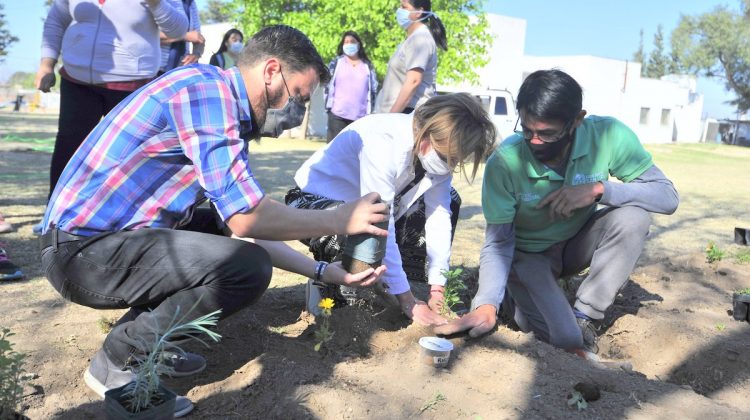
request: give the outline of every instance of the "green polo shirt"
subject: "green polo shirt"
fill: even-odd
[[[517,249],[527,252],[542,252],[555,243],[569,239],[579,231],[596,210],[596,204],[576,210],[570,218],[554,221],[548,216],[549,206],[538,209],[534,208],[545,196],[565,185],[577,185],[605,181],[611,176],[628,183],[636,178],[653,165],[651,156],[643,147],[634,132],[618,120],[610,117],[589,116],[578,128],[564,178],[535,159],[523,137],[517,134],[506,139],[493,153],[486,163],[482,189],[482,205],[485,218],[488,224],[499,224],[514,223]]]

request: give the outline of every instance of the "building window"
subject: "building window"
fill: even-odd
[[[495,97],[496,100],[495,105],[494,114],[497,115],[508,115],[508,111],[507,107],[506,98],[502,97]]]
[[[662,109],[661,116],[661,126],[665,126],[669,125],[670,121],[671,111],[670,109]]]
[[[640,111],[640,124],[644,125],[648,125],[649,120],[650,108],[642,107]]]

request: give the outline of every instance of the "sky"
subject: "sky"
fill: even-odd
[[[618,0],[485,0],[484,5],[487,12],[525,19],[527,23],[525,49],[525,54],[541,56],[568,55],[591,55],[624,60],[631,59],[634,51],[638,48],[640,30],[644,29],[644,45],[646,52],[650,51],[657,27],[660,23],[667,38],[678,22],[681,14],[696,15],[710,11],[719,5],[726,5],[737,10],[740,0]],[[39,61],[43,18],[47,15],[43,0],[0,0],[4,7],[8,29],[21,40],[13,45],[0,68],[0,80],[5,80],[15,71],[36,72]],[[733,98],[732,94],[725,91],[722,84],[708,79],[699,79],[698,91],[704,94],[704,114],[714,118],[735,117],[734,109],[722,103]],[[196,0],[199,8],[203,8],[207,0]],[[393,0],[395,8],[399,1]]]

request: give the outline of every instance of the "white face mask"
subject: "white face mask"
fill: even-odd
[[[452,172],[452,168],[446,162],[441,159],[435,150],[431,148],[429,152],[424,155],[419,154],[418,157],[422,166],[427,173],[434,175],[446,175]]]

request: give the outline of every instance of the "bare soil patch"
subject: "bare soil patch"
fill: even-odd
[[[587,362],[503,325],[483,339],[451,338],[456,348],[447,369],[437,370],[420,363],[417,339],[432,332],[411,324],[397,311],[372,295],[359,306],[335,309],[331,322],[336,335],[326,351],[314,352],[315,319],[304,311],[304,278],[276,271],[269,291],[255,304],[223,322],[217,329],[224,339],[209,349],[191,343],[188,349],[208,356],[208,369],[195,377],[167,381],[170,387],[189,396],[197,406],[188,419],[233,418],[495,418],[750,418],[747,397],[750,387],[750,324],[731,319],[731,291],[750,286],[750,267],[729,257],[746,248],[731,245],[731,227],[747,222],[747,206],[714,208],[719,218],[705,217],[705,209],[738,198],[724,194],[717,198],[699,180],[689,185],[690,166],[676,161],[661,168],[675,176],[684,204],[675,216],[655,218],[652,237],[638,267],[618,297],[601,330],[601,355],[633,369],[605,367]],[[32,226],[40,220],[45,201],[49,154],[29,151],[25,145],[0,141],[0,209],[19,230],[0,237],[28,277],[24,281],[0,284],[0,325],[12,328],[17,349],[29,353],[26,369],[36,375],[22,402],[25,413],[33,419],[101,419],[103,403],[82,383],[83,372],[104,338],[97,321],[118,317],[123,311],[97,311],[64,301],[45,280],[40,269]],[[279,198],[290,184],[294,170],[320,143],[285,140],[270,144],[253,145],[256,173],[272,196]],[[454,250],[454,262],[475,269],[484,232],[478,192],[481,178],[472,185],[459,185],[465,202]],[[580,412],[565,403],[577,382],[596,384],[602,397]],[[724,261],[709,264],[702,249],[711,238],[730,254]],[[13,121],[13,133],[20,137],[29,132],[49,133],[48,123]],[[719,153],[742,161],[736,167],[748,167],[750,155],[735,155],[728,146]],[[577,281],[574,277],[567,284],[573,291]],[[706,198],[696,197],[702,190]]]

